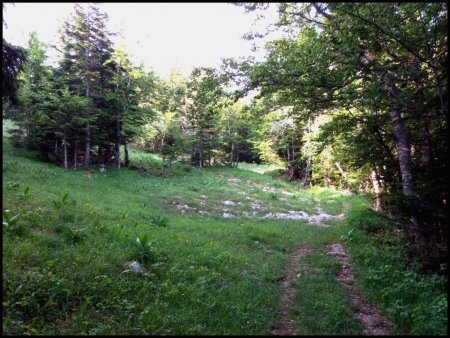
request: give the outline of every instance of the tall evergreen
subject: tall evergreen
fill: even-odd
[[[113,53],[112,43],[110,38],[111,34],[106,28],[108,16],[100,10],[97,5],[89,4],[86,8],[77,4],[73,15],[64,24],[61,34],[61,39],[63,51],[63,56],[60,66],[60,70],[64,77],[71,93],[85,97],[88,101],[87,107],[79,117],[84,120],[84,166],[91,164],[91,153],[95,145],[100,147],[105,145],[109,153],[110,139],[106,132],[108,128],[104,128],[109,122],[108,106],[105,100],[105,94],[114,90],[113,84],[114,64],[105,64],[111,57]]]

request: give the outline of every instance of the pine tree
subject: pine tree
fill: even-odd
[[[90,4],[86,9],[77,4],[75,8],[75,12],[69,20],[64,23],[61,38],[64,54],[60,66],[61,73],[65,75],[65,81],[68,85],[71,93],[77,95],[84,96],[88,101],[87,107],[79,117],[84,120],[84,166],[91,164],[91,151],[95,144],[106,141],[107,152],[109,152],[110,141],[107,133],[110,128],[108,127],[109,117],[108,106],[105,100],[105,94],[113,90],[113,77],[115,66],[111,63],[105,65],[106,61],[110,60],[113,52],[112,43],[110,39],[111,33],[106,30],[107,15],[100,10],[97,5]]]

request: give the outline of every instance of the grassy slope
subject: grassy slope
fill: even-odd
[[[262,167],[244,166],[247,170],[226,168],[202,170],[179,168],[171,172],[169,177],[160,177],[125,169],[119,171],[109,167],[105,174],[92,167],[89,179],[86,170],[68,171],[36,160],[30,152],[14,149],[3,139],[3,209],[9,209],[12,215],[20,214],[16,223],[3,228],[3,333],[83,334],[268,334],[272,323],[277,322],[277,310],[281,291],[279,282],[290,254],[295,248],[307,244],[314,249],[339,240],[343,225],[326,228],[310,225],[300,220],[276,220],[240,217],[226,218],[220,217],[226,208],[231,213],[252,212],[249,202],[261,204],[265,211],[284,212],[291,210],[303,210],[311,214],[319,204],[329,214],[339,214],[344,202],[351,205],[361,203],[358,198],[327,189],[300,190],[295,186],[255,172]],[[325,296],[332,293],[336,311],[326,316],[320,326],[295,320],[303,333],[330,334],[362,333],[359,324],[348,318],[349,310],[345,295],[333,279],[334,273],[326,273],[321,294],[314,295],[322,305],[331,300]],[[144,260],[135,245],[136,236],[149,232],[153,244],[151,255]],[[127,263],[136,259],[154,275],[150,278],[123,273]],[[142,164],[157,161],[154,157],[134,151],[131,158]],[[167,226],[156,226],[151,222],[154,216],[167,217]],[[316,264],[336,269],[331,257]],[[194,207],[182,215],[177,204]],[[223,204],[226,199],[237,204],[230,207]],[[198,210],[210,212],[207,216],[198,214]],[[257,209],[256,217],[265,213]]]

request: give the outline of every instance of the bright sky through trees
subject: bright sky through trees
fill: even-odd
[[[147,67],[151,67],[162,76],[166,76],[171,67],[176,66],[187,76],[194,66],[214,67],[219,65],[221,58],[251,55],[252,42],[242,39],[242,35],[257,28],[253,25],[255,14],[245,14],[243,9],[227,3],[106,3],[101,5],[110,17],[109,26],[111,30],[121,34],[113,40],[117,42],[124,40],[128,51],[132,54],[134,61],[138,63],[142,61]],[[19,3],[13,4],[9,3],[5,5],[4,18],[7,24],[3,34],[5,39],[12,44],[26,46],[30,32],[36,31],[39,39],[47,43],[56,43],[59,36],[57,32],[63,21],[73,10],[74,3]],[[263,27],[266,22],[272,22],[276,12],[271,11],[265,14],[271,17],[261,21],[259,27]],[[52,49],[49,57],[54,60],[57,58],[57,52]]]

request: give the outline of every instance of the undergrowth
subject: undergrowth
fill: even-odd
[[[349,252],[355,264],[355,272],[363,287],[362,289],[367,297],[379,306],[387,316],[393,320],[397,333],[407,333],[415,335],[447,335],[447,293],[446,289],[447,277],[436,274],[422,274],[408,259],[409,246],[405,231],[399,229],[393,221],[372,211],[359,201],[348,217],[341,238],[349,248]]]

